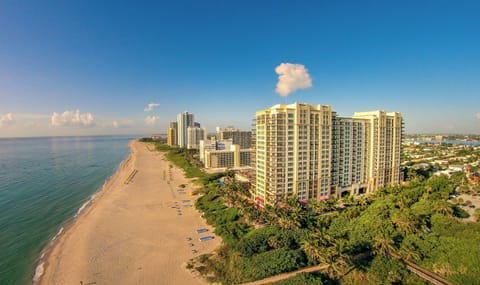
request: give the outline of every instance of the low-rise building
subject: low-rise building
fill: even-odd
[[[230,145],[229,149],[217,150],[205,150],[204,159],[204,164],[206,169],[213,168],[237,168],[250,166],[251,158],[251,149],[240,149],[240,146],[234,144]]]
[[[215,150],[224,150],[229,149],[232,144],[232,140],[231,139],[227,140],[218,140],[214,137],[212,137],[212,138],[204,140],[199,141],[199,157],[201,162],[205,164],[205,153],[206,151]]]

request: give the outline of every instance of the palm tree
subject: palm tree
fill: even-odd
[[[301,227],[301,224],[299,220],[297,215],[288,212],[286,208],[276,212],[277,218],[278,223],[281,228],[285,230],[292,230],[297,229]]]
[[[476,222],[479,222],[480,220],[480,208],[476,208],[478,209],[475,209],[475,211],[473,215]]]
[[[382,231],[374,237],[373,250],[374,254],[381,254],[388,255],[389,253],[394,251],[394,242],[391,237],[387,235],[384,231]]]
[[[433,211],[441,214],[445,216],[449,216],[453,214],[453,210],[450,204],[450,203],[447,202],[442,200],[436,200],[432,205],[432,207]]]
[[[321,247],[320,252],[320,263],[328,265],[327,272],[328,276],[332,279],[340,279],[349,269],[351,265],[350,258],[346,255],[341,252],[337,244],[332,244],[328,246]]]
[[[273,237],[268,238],[267,242],[269,246],[270,247],[274,249],[276,249],[280,247],[281,245],[277,237],[273,236]]]
[[[370,203],[369,198],[366,196],[362,196],[362,198],[361,196],[359,200],[358,198],[358,204],[361,208],[363,211]]]
[[[404,258],[409,261],[418,260],[420,260],[422,256],[421,255],[418,251],[409,247],[403,247],[399,252],[400,255]]]
[[[337,205],[338,199],[334,198],[329,198],[331,199],[324,200],[322,200],[326,202],[328,211],[332,211],[337,209]]]
[[[309,200],[307,205],[308,209],[314,213],[318,214],[324,211],[324,204],[315,200],[311,199],[312,200]]]
[[[327,273],[331,279],[335,279],[340,278],[348,271],[351,264],[349,257],[342,253],[344,248],[345,242],[343,239],[334,239],[324,231],[320,229],[320,230],[313,233],[301,243],[301,248],[307,255],[310,259],[320,264],[327,265]]]
[[[322,258],[322,255],[319,244],[317,243],[319,242],[314,239],[306,239],[301,242],[301,248],[310,259],[315,261],[319,263]]]
[[[404,236],[417,232],[419,226],[416,219],[411,214],[409,211],[404,211],[406,212],[401,212],[394,215],[391,219],[394,225],[402,231]]]
[[[406,197],[402,196],[396,201],[396,205],[401,211],[407,208],[408,208],[408,204],[409,204]]]
[[[307,210],[303,218],[304,220],[304,225],[308,230],[313,231],[317,228],[316,221],[317,216],[311,211],[309,210]]]

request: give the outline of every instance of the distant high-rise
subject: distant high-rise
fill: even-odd
[[[171,122],[170,123],[167,134],[167,144],[170,146],[174,146],[178,145],[178,139],[177,135],[178,129],[177,122],[173,122],[175,121]]]
[[[202,140],[206,140],[206,138],[207,132],[205,128],[195,127],[188,127],[187,132],[187,148],[190,149],[199,149],[201,139]]]
[[[247,149],[251,148],[252,132],[250,131],[243,131],[236,128],[231,127],[225,128],[218,128],[217,126],[217,131],[218,139],[221,140],[233,139],[233,144],[235,144],[239,145],[241,149]]]
[[[188,132],[187,131],[188,127],[193,127],[194,125],[194,115],[187,112],[184,112],[177,115],[177,143],[179,147],[187,147]]]
[[[402,128],[402,118],[400,113],[386,113],[382,111],[357,113],[351,118],[342,118],[337,116],[330,106],[294,103],[289,105],[281,104],[256,113],[256,202],[261,208],[267,204],[272,205],[294,195],[300,200],[319,200],[331,197],[338,197],[345,193],[356,194],[373,191],[380,187],[399,183],[399,174]]]

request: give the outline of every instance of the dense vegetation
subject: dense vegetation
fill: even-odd
[[[209,281],[227,284],[236,284],[259,279],[317,264],[324,265],[325,270],[320,274],[301,274],[277,284],[427,284],[407,269],[402,261],[391,256],[398,256],[421,266],[456,284],[474,284],[480,280],[480,269],[477,265],[480,260],[480,225],[460,220],[465,215],[455,204],[447,201],[454,192],[454,182],[445,176],[425,178],[419,177],[402,186],[382,188],[374,194],[355,199],[347,198],[341,201],[330,200],[303,205],[295,199],[287,200],[278,207],[259,211],[249,202],[246,189],[233,179],[223,187],[216,182],[217,176],[202,174],[198,175],[204,186],[203,195],[197,202],[196,207],[203,212],[207,222],[216,227],[215,233],[223,237],[224,243],[214,254],[203,255],[189,265],[206,276]],[[193,164],[188,162],[188,154],[170,150],[167,157],[192,175],[196,173]]]
[[[144,137],[138,140],[141,142],[147,142],[151,143],[155,141],[150,137]]]
[[[319,273],[299,273],[293,277],[288,279],[276,282],[270,284],[281,285],[297,285],[302,284],[317,285],[321,285],[334,284],[336,283],[332,281],[323,275]]]
[[[208,179],[208,175],[207,175],[199,169],[202,165],[194,158],[195,150],[189,150],[182,148],[172,148],[164,144],[156,143],[156,149],[159,151],[166,152],[166,158],[178,167],[184,169],[186,177],[191,178],[204,178]]]

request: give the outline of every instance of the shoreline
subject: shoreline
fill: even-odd
[[[104,284],[131,284],[137,282],[148,284],[208,284],[185,268],[185,264],[191,258],[214,250],[221,243],[221,239],[213,234],[213,228],[205,223],[193,205],[198,197],[185,195],[196,187],[185,176],[183,170],[174,166],[165,158],[163,153],[150,149],[148,144],[132,140],[129,144],[130,153],[126,159],[120,163],[115,173],[104,183],[103,187],[78,209],[77,214],[51,239],[38,260],[32,280],[32,284],[86,284],[94,282]],[[199,242],[194,231],[201,226],[209,229],[208,234],[216,237],[208,242]],[[178,189],[176,193],[171,192],[181,184],[188,184],[184,190]],[[131,180],[127,179],[133,171],[139,172]],[[170,172],[168,181],[160,174]]]
[[[47,268],[48,264],[48,260],[54,249],[60,243],[63,236],[68,234],[79,218],[86,214],[96,201],[101,198],[103,192],[109,190],[109,184],[120,175],[121,170],[127,167],[132,159],[132,149],[130,145],[133,141],[132,139],[128,144],[130,151],[126,158],[119,163],[113,174],[106,178],[102,186],[85,201],[77,210],[74,216],[66,220],[61,226],[57,233],[51,238],[40,252],[36,262],[35,263],[35,269],[31,278],[31,284],[34,285],[40,284]]]

